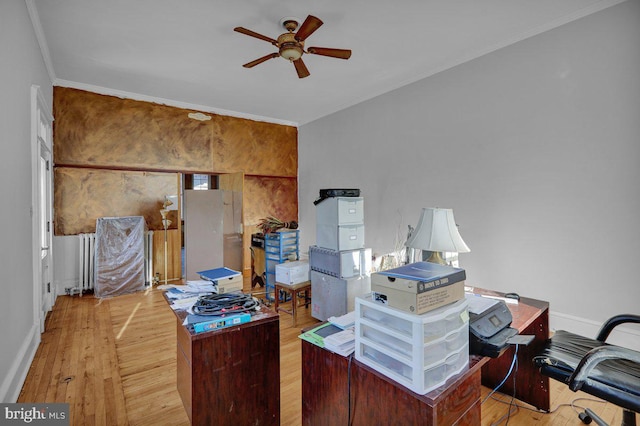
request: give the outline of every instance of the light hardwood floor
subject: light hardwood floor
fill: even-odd
[[[46,322],[46,329],[20,395],[18,402],[66,402],[70,404],[71,425],[187,425],[189,422],[176,389],[176,351],[175,318],[158,289],[101,300],[91,296],[59,296]],[[281,425],[301,426],[301,348],[298,336],[300,329],[315,323],[308,309],[299,309],[297,326],[293,328],[290,314],[281,313]],[[516,407],[508,422],[514,425],[581,425],[576,412],[569,406],[561,406],[549,414]],[[504,395],[495,394],[482,405],[482,425],[487,426],[499,421],[508,411],[510,398]],[[620,424],[621,412],[617,407],[599,402],[577,401],[577,405],[590,407],[611,424]],[[579,393],[572,393],[567,387],[553,382],[552,387],[552,407],[570,403],[577,398],[589,396]],[[483,388],[483,399],[490,390]]]

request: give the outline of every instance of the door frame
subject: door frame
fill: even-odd
[[[53,246],[52,242],[53,226],[53,188],[52,133],[53,117],[38,85],[31,85],[31,160],[32,172],[32,206],[31,210],[32,224],[33,305],[34,324],[39,324],[40,332],[43,332],[47,312],[51,310],[55,299],[55,286],[53,286]],[[46,183],[48,187],[48,195],[45,201],[46,206],[41,206],[40,187],[41,176],[40,169],[40,159],[44,149],[48,151],[49,161]],[[42,244],[40,230],[41,224],[40,220],[43,209],[47,216],[46,220],[48,228],[47,236],[48,258],[48,265],[46,277],[43,276],[42,257]],[[47,136],[43,139],[39,137],[39,130],[41,119],[47,123]],[[43,290],[43,281],[48,281],[46,290]]]

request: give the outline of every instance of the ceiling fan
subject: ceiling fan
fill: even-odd
[[[305,50],[305,40],[320,27],[323,23],[320,19],[312,15],[308,15],[304,22],[299,27],[299,19],[290,17],[282,18],[281,24],[287,31],[279,36],[276,40],[242,27],[235,27],[234,31],[260,39],[269,42],[278,48],[278,52],[271,53],[248,63],[242,66],[246,68],[251,68],[270,59],[275,58],[279,56],[293,63],[299,78],[304,78],[310,75],[302,59],[303,53],[320,55],[343,59],[349,59],[351,55],[351,50],[319,47],[309,47]]]

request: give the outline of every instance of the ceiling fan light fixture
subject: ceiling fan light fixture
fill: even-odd
[[[281,45],[279,52],[281,57],[287,60],[292,61],[298,60],[303,55],[303,51],[300,45],[296,43],[285,43]]]
[[[296,41],[294,33],[284,33],[279,36],[277,41],[279,48],[279,52],[280,56],[287,60],[292,61],[298,60],[302,56],[304,43]]]

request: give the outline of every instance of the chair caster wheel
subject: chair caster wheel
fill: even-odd
[[[592,421],[592,419],[586,411],[585,411],[579,414],[579,416],[580,420],[585,424],[590,424]]]

